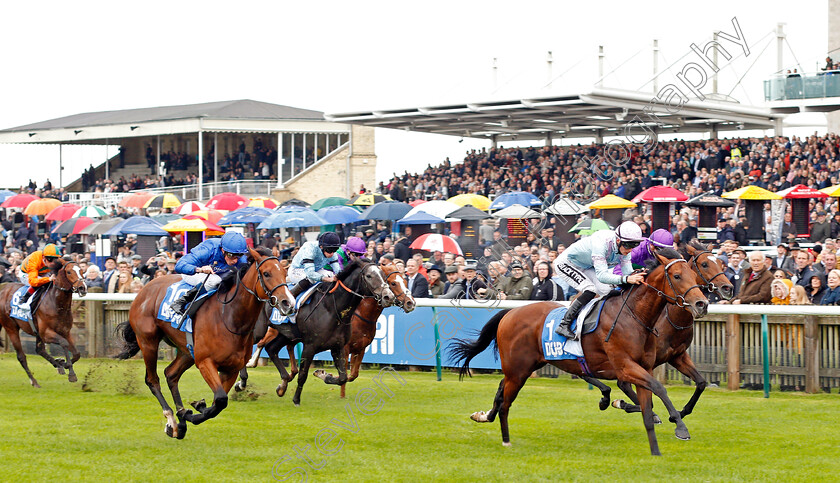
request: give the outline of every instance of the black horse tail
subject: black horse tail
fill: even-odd
[[[459,375],[459,379],[463,379],[464,375],[469,375],[469,362],[477,355],[484,351],[491,343],[495,343],[499,323],[502,319],[511,309],[505,309],[494,315],[485,325],[481,330],[477,339],[473,341],[462,339],[454,339],[448,348],[448,356],[456,365],[460,364]],[[498,350],[496,346],[493,350]]]
[[[128,320],[116,326],[115,333],[122,337],[124,344],[124,350],[113,358],[124,360],[136,355],[140,351],[140,347],[137,341],[136,335]]]

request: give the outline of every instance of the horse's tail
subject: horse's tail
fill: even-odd
[[[492,343],[496,342],[497,329],[501,320],[511,309],[505,309],[494,315],[485,325],[481,330],[477,339],[473,341],[462,339],[454,339],[448,348],[448,355],[450,360],[454,360],[455,365],[461,364],[459,371],[459,379],[462,379],[465,375],[469,375],[469,362],[477,355],[482,352]],[[494,350],[497,351],[497,346],[494,346]]]
[[[137,341],[136,335],[128,320],[116,326],[115,333],[122,337],[124,344],[124,350],[113,358],[124,360],[136,355],[140,351],[140,347]]]

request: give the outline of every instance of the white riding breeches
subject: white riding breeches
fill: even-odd
[[[603,296],[609,293],[613,286],[600,282],[597,278],[594,268],[586,269],[581,269],[570,263],[561,263],[555,264],[556,274],[579,292],[588,291],[594,292],[599,296]]]
[[[209,291],[218,287],[221,282],[221,277],[216,274],[211,274],[197,273],[193,275],[188,275],[182,274],[182,280],[186,282],[194,287],[200,285],[204,282],[204,290]]]

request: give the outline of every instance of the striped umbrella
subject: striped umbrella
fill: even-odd
[[[25,194],[17,194],[6,199],[0,206],[6,208],[26,208],[30,203],[39,199],[39,197],[29,194],[23,193]]]
[[[70,218],[56,226],[52,231],[52,233],[59,234],[80,234],[81,230],[90,225],[95,221],[91,218],[87,217],[80,217],[76,218]]]
[[[187,215],[197,211],[203,210],[207,209],[205,205],[199,202],[193,201],[189,201],[191,202],[186,202],[177,207],[173,212],[173,213],[181,215]]]
[[[175,194],[167,193],[162,193],[154,196],[145,202],[142,208],[155,208],[159,209],[166,208],[175,208],[179,206],[183,203],[183,200]]]
[[[52,210],[46,215],[45,220],[52,221],[64,221],[71,218],[74,213],[82,207],[72,203],[64,203],[57,207]]]
[[[136,192],[134,193],[130,193],[122,198],[118,204],[119,206],[127,208],[142,208],[148,200],[154,196],[153,194],[145,192]]]
[[[186,232],[204,232],[208,235],[221,235],[225,233],[224,229],[206,220],[194,215],[188,215],[185,217],[168,223],[161,228],[171,233]]]
[[[193,212],[191,215],[201,218],[215,224],[226,214],[221,211],[216,210],[212,209],[206,209]]]
[[[34,201],[28,204],[24,211],[24,214],[29,215],[36,215],[41,216],[49,213],[61,205],[60,201],[54,198],[43,198]]]
[[[418,237],[415,241],[410,244],[410,248],[428,251],[440,251],[446,253],[460,254],[463,255],[463,252],[459,244],[453,239],[448,236],[439,234],[428,233]]]
[[[280,204],[276,200],[266,197],[253,197],[248,199],[250,200],[246,206],[251,207],[256,207],[272,209],[276,208]]]
[[[323,208],[331,206],[346,205],[349,201],[349,199],[340,197],[329,197],[318,200],[309,207],[316,211],[317,211]]]
[[[107,217],[108,213],[103,209],[97,206],[88,206],[78,209],[72,216],[72,218],[85,217],[96,218],[100,218]]]
[[[447,200],[448,201],[462,207],[468,204],[480,210],[485,211],[489,209],[491,203],[490,199],[484,196],[472,193],[465,194],[460,194],[452,197]]]
[[[347,203],[348,205],[363,206],[369,206],[385,201],[391,200],[390,196],[386,195],[378,194],[361,194],[363,195],[358,195],[351,199]]]

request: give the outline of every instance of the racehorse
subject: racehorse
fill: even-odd
[[[693,339],[693,317],[688,312],[668,304],[658,318],[654,326],[659,335],[656,339],[656,361],[654,367],[668,363],[696,383],[695,391],[689,401],[679,413],[682,419],[692,412],[707,384],[706,380],[698,371],[687,351]],[[721,298],[729,300],[734,296],[734,287],[724,274],[725,265],[708,250],[706,246],[695,239],[685,245],[683,254],[689,261],[690,266],[705,284],[703,288],[710,293],[716,291]],[[628,404],[621,400],[613,401],[612,405],[629,413],[640,411],[638,399],[630,384],[618,380],[618,387],[636,404]],[[597,381],[586,379],[601,390],[603,398],[609,399],[609,387]]]
[[[469,361],[496,340],[504,375],[490,411],[473,413],[471,419],[477,422],[492,422],[499,413],[503,444],[509,446],[508,413],[510,406],[532,372],[549,363],[571,374],[604,379],[619,379],[636,385],[642,408],[643,419],[652,455],[660,455],[652,415],[652,392],[662,399],[677,424],[676,437],[687,440],[690,434],[670,401],[664,386],[650,374],[655,361],[653,324],[666,303],[675,304],[699,317],[706,314],[708,301],[699,288],[696,276],[685,261],[674,249],[664,248],[655,250],[653,263],[659,263],[646,278],[644,283],[624,290],[620,295],[607,298],[600,316],[601,322],[593,332],[580,336],[586,363],[575,360],[545,361],[542,346],[542,336],[547,314],[562,305],[555,302],[540,302],[513,309],[503,310],[492,317],[481,331],[476,341],[454,340],[448,351],[461,364],[460,377],[469,374]]]
[[[385,306],[391,305],[395,298],[386,281],[382,270],[374,264],[364,259],[355,259],[336,275],[336,281],[332,283],[323,283],[316,288],[309,303],[299,308],[295,324],[287,323],[276,326],[279,335],[265,346],[266,352],[276,354],[281,348],[303,342],[300,367],[293,403],[299,407],[302,390],[307,378],[309,368],[315,355],[325,350],[330,350],[335,366],[338,371],[339,376],[326,375],[323,380],[328,384],[342,385],[347,381],[346,364],[347,356],[345,347],[350,339],[351,319],[360,302],[366,298],[371,298]],[[280,372],[282,380],[277,389],[277,395],[282,397],[291,378],[278,358],[274,358],[275,365]]]
[[[168,436],[183,439],[186,433],[188,421],[196,425],[216,416],[227,406],[229,390],[236,380],[236,376],[250,356],[253,342],[252,330],[265,301],[286,313],[292,313],[294,301],[286,282],[288,262],[279,260],[265,247],[249,250],[249,264],[224,279],[215,295],[208,297],[192,318],[194,335],[194,358],[188,351],[186,334],[170,324],[157,318],[159,307],[170,285],[181,280],[181,275],[171,275],[152,280],[145,286],[132,303],[128,321],[117,327],[125,342],[125,349],[116,358],[126,359],[142,351],[146,369],[145,382],[160,404],[167,421],[165,431]],[[213,391],[214,400],[209,408],[203,400],[191,403],[198,414],[184,408],[178,386],[181,375],[195,363],[202,376]],[[176,408],[175,415],[162,394],[156,369],[159,343],[163,340],[177,348],[177,356],[164,371]]]
[[[375,337],[377,320],[384,307],[372,299],[364,298],[354,312],[351,321],[351,332],[350,339],[345,348],[348,358],[349,370],[347,382],[353,382],[358,376],[365,350],[371,343]],[[403,276],[392,261],[386,259],[388,263],[380,264],[389,287],[395,296],[395,304],[408,313],[414,310],[415,302],[407,288],[407,284]],[[261,339],[257,343],[257,348],[248,364],[240,372],[240,381],[234,386],[235,390],[240,391],[246,388],[248,376],[246,367],[255,367],[261,349],[278,335],[277,329],[267,326],[271,311],[265,309],[261,314],[254,331],[254,340]],[[289,376],[291,381],[299,373],[294,355],[294,345],[287,345],[290,363]],[[270,353],[269,356],[275,364],[282,364],[277,353]],[[315,370],[312,375],[323,379],[328,375],[322,370]],[[282,397],[285,392],[288,383],[277,387],[278,396]],[[346,383],[341,385],[341,398],[345,397]]]
[[[14,293],[24,285],[20,283],[7,283],[0,286],[0,325],[5,328],[15,350],[18,360],[28,376],[33,387],[41,388],[28,367],[26,356],[23,350],[19,333],[20,329],[36,338],[36,352],[53,365],[60,375],[64,375],[67,368],[69,382],[76,382],[77,378],[73,365],[80,357],[80,352],[76,349],[71,333],[73,322],[71,310],[72,294],[77,292],[82,296],[86,295],[87,289],[81,270],[75,262],[68,262],[58,258],[50,267],[54,275],[54,279],[42,294],[37,304],[32,306],[33,324],[10,317],[11,303]],[[53,358],[46,350],[45,343],[57,343],[63,348],[66,358]],[[37,332],[32,330],[33,325],[37,328]]]

